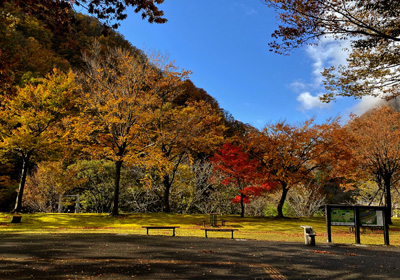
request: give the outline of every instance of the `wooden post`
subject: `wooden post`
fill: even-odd
[[[356,244],[360,244],[360,221],[359,208],[355,206],[354,209],[355,228],[355,240]]]
[[[327,205],[325,207],[326,220],[327,230],[327,242],[332,242],[331,233],[331,207]]]
[[[383,216],[384,232],[384,244],[388,246],[389,244],[390,246],[389,235],[389,227],[388,220],[386,214],[386,209],[384,209],[383,212]]]

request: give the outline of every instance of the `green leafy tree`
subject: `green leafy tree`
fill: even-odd
[[[80,161],[72,166],[74,169],[78,170],[77,177],[79,180],[79,184],[74,191],[81,194],[80,201],[83,209],[87,212],[104,213],[109,212],[112,208],[115,170],[115,166],[112,162],[103,160],[93,160],[89,161]]]

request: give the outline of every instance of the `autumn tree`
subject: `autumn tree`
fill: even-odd
[[[221,122],[222,116],[208,104],[201,102],[188,103],[183,106],[179,106],[175,105],[163,97],[159,99],[158,105],[154,112],[154,118],[150,126],[149,132],[152,136],[153,142],[157,144],[153,154],[149,154],[149,161],[148,165],[156,167],[157,173],[160,177],[164,188],[160,196],[163,206],[163,212],[170,212],[170,192],[174,185],[176,174],[182,164],[202,153],[207,154],[212,153],[223,140],[223,132],[225,128]]]
[[[213,185],[211,178],[212,178],[213,169],[211,163],[206,159],[194,159],[194,161],[189,161],[181,165],[176,176],[176,182],[175,195],[174,199],[181,210],[180,212],[186,214],[195,212],[197,213],[201,212],[204,206],[206,197],[208,197]]]
[[[385,201],[385,205],[387,209],[387,216],[389,223],[391,220],[391,213],[392,205],[391,192],[396,184],[400,179],[400,113],[396,112],[392,109],[386,106],[380,108],[374,109],[359,117],[354,117],[349,123],[349,128],[355,140],[355,144],[353,147],[358,163],[358,175],[365,178],[366,173],[384,190]]]
[[[213,165],[215,171],[221,172],[223,177],[222,184],[226,185],[229,184],[234,184],[238,190],[240,195],[232,199],[232,203],[240,203],[241,209],[241,217],[244,217],[245,211],[245,204],[249,203],[252,197],[260,195],[262,191],[270,190],[273,185],[262,182],[263,176],[260,172],[260,167],[258,159],[251,159],[248,153],[246,153],[240,148],[229,143],[225,143],[211,159],[210,159]]]
[[[157,99],[152,107],[153,117],[147,129],[148,136],[155,145],[147,154],[145,158],[148,169],[149,185],[153,187],[160,180],[162,187],[154,190],[162,203],[162,211],[171,212],[171,195],[176,191],[177,177],[183,166],[188,165],[192,166],[197,159],[214,153],[223,141],[224,133],[226,129],[223,116],[217,102],[203,90],[194,86],[192,82],[186,79],[190,71],[183,71],[184,76],[177,74],[177,69],[164,57],[156,54],[155,64],[161,71],[154,77]]]
[[[54,73],[50,74],[44,79],[39,79],[35,84],[27,84],[25,87],[17,89],[16,95],[4,97],[1,104],[0,117],[0,149],[1,153],[15,153],[19,155],[23,162],[22,170],[14,212],[20,212],[28,168],[33,159],[46,158],[54,152],[62,148],[64,143],[63,141],[65,134],[61,126],[61,122],[65,116],[69,114],[74,107],[74,100],[76,96],[76,86],[74,82],[74,75],[70,72],[68,75],[55,70]]]
[[[182,84],[180,87],[179,92],[176,96],[174,100],[172,101],[174,104],[182,106],[191,102],[198,102],[203,101],[210,105],[211,105],[212,108],[216,110],[220,110],[219,104],[218,103],[216,99],[211,96],[203,89],[196,87],[190,79],[186,79]]]
[[[310,179],[314,179],[316,175],[316,171],[324,172],[327,179],[336,175],[339,169],[344,169],[348,159],[351,154],[343,144],[346,137],[345,130],[341,128],[338,119],[329,121],[322,124],[316,124],[312,118],[297,126],[283,122],[267,125],[262,132],[253,132],[250,136],[251,142],[251,149],[256,157],[260,159],[270,180],[279,183],[282,191],[280,200],[277,207],[278,217],[283,217],[283,208],[288,192],[291,188],[300,184],[306,184]]]
[[[168,104],[161,103],[163,98],[170,95],[186,77],[187,71],[178,71],[175,66],[169,63],[160,68],[159,57],[155,57],[152,61],[141,53],[120,49],[109,49],[107,53],[103,55],[99,44],[95,44],[91,55],[83,57],[87,64],[87,69],[82,79],[83,88],[80,105],[81,117],[75,121],[77,139],[83,142],[87,141],[92,144],[83,149],[94,156],[112,160],[116,166],[113,214],[118,214],[118,203],[121,169],[124,162],[131,164],[139,164],[153,155],[154,163],[158,157],[156,152],[152,152],[160,142],[158,135],[159,131],[154,131],[154,120],[160,113],[168,111]],[[164,125],[171,129],[176,125],[176,129],[181,128],[173,119],[166,119]],[[188,107],[186,111],[172,111],[172,115],[187,113],[192,109]],[[186,125],[196,126],[190,122],[191,116],[185,114]],[[180,139],[181,134],[173,135],[174,139]]]
[[[326,203],[326,195],[321,184],[318,184],[317,180],[313,179],[306,183],[306,185],[297,185],[288,193],[288,197],[287,201],[289,206],[294,212],[297,216],[302,217],[310,217],[316,212],[322,208]]]
[[[149,72],[151,68],[147,59],[129,51],[121,49],[108,50],[107,54],[102,54],[100,44],[96,43],[93,47],[91,55],[85,55],[84,59],[87,68],[80,80],[82,84],[81,96],[79,101],[80,117],[74,120],[75,139],[83,145],[82,151],[86,152],[96,158],[105,158],[115,163],[114,207],[112,213],[118,215],[118,208],[121,168],[124,162],[134,162],[146,145],[142,140],[142,131],[149,117],[148,109],[153,100],[152,93],[149,87]]]
[[[73,166],[68,167],[61,161],[51,161],[47,162],[42,162],[38,163],[32,175],[27,178],[26,185],[26,191],[24,197],[24,205],[36,212],[49,212],[53,213],[58,212],[60,199],[61,197],[73,188],[77,186],[80,182],[76,175],[77,175],[78,169]]]
[[[400,51],[398,45],[400,41],[400,6],[397,0],[359,0],[355,1],[341,0],[296,0],[292,1],[280,0],[263,0],[267,5],[274,8],[278,11],[281,24],[278,29],[272,35],[276,40],[270,43],[271,49],[278,53],[287,53],[293,49],[308,44],[319,44],[321,38],[332,38],[338,40],[351,40],[351,52],[346,65],[341,65],[337,70],[333,67],[324,70],[328,93],[323,97],[323,101],[329,101],[338,96],[352,96],[359,98],[365,95],[370,95],[384,97],[390,97],[399,95],[398,87],[400,80],[398,69],[400,62]]]
[[[245,204],[249,204],[257,198],[261,197],[264,194],[272,190],[277,185],[273,183],[265,183],[257,186],[251,186],[245,187],[241,190],[238,190],[240,194],[235,196],[231,201],[232,203],[236,204],[240,204],[242,209],[240,210],[244,211],[244,206]]]

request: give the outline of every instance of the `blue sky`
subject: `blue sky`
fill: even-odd
[[[316,97],[323,92],[322,81],[319,73],[324,67],[345,62],[346,55],[337,43],[327,40],[320,46],[300,48],[287,57],[269,52],[268,44],[272,33],[278,25],[277,14],[258,0],[166,0],[160,7],[165,13],[168,22],[164,24],[150,24],[132,11],[128,9],[128,17],[118,30],[129,41],[135,46],[147,52],[156,51],[167,53],[178,67],[194,71],[190,78],[196,86],[204,89],[219,102],[220,106],[231,113],[236,119],[262,129],[266,123],[285,120],[291,123],[298,123],[315,116],[318,122],[324,122],[328,117],[347,116],[351,112],[361,113],[375,101],[367,99],[361,102],[350,98],[341,98],[330,104],[321,104]]]

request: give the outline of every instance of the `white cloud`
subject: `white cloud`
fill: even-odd
[[[384,101],[380,98],[375,97],[371,96],[366,96],[362,98],[360,102],[359,102],[354,106],[350,109],[351,112],[359,116],[363,114],[369,110],[377,106],[381,105]]]
[[[349,54],[348,50],[351,48],[350,41],[338,41],[331,38],[324,38],[319,41],[318,45],[311,45],[306,47],[306,52],[312,61],[312,68],[311,79],[309,83],[307,83],[296,81],[289,86],[296,92],[303,91],[299,96],[298,94],[297,100],[300,104],[299,110],[303,111],[317,109],[326,108],[330,105],[319,101],[319,96],[321,96],[324,91],[324,87],[323,82],[324,78],[321,73],[326,68],[333,66],[344,65],[348,62],[346,60]]]
[[[293,91],[298,92],[302,91],[303,90],[307,87],[307,84],[301,81],[295,81],[290,84],[290,87]]]
[[[313,61],[313,72],[312,70],[313,78],[313,86],[317,88],[322,86],[323,78],[321,73],[326,67],[333,66],[344,65],[347,63],[346,60],[348,56],[348,49],[350,49],[350,41],[339,41],[329,38],[325,38],[320,41],[318,45],[312,45],[307,47],[306,51],[309,56]]]
[[[318,97],[322,95],[324,91],[323,80],[324,78],[321,73],[324,69],[333,66],[346,65],[348,56],[351,49],[350,41],[339,41],[332,38],[324,38],[319,41],[318,45],[311,45],[306,48],[306,52],[312,61],[312,70],[311,81],[308,83],[296,81],[291,84],[290,86],[294,92],[302,91],[302,93],[297,96],[297,101],[300,103],[299,110],[304,112],[308,110],[323,109],[332,105],[320,102]],[[361,115],[367,111],[383,103],[382,99],[369,96],[364,96],[357,104],[342,111],[343,116],[352,113],[357,115]]]
[[[320,109],[329,107],[330,105],[326,103],[322,103],[319,99],[319,96],[314,96],[308,92],[302,92],[297,98],[297,102],[298,100],[301,104],[300,108],[299,108],[301,111],[315,109],[313,108],[318,108]]]

